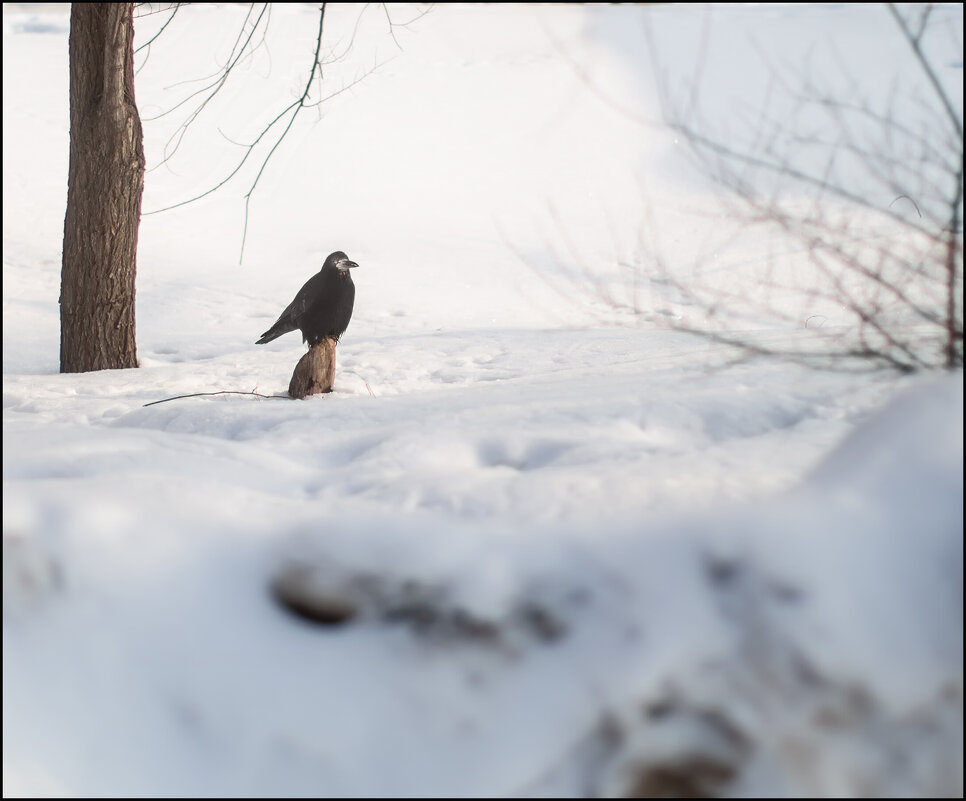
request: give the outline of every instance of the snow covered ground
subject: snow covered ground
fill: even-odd
[[[758,54],[821,67],[834,52],[872,92],[888,91],[899,45],[889,16],[878,6],[597,7],[563,6],[392,6],[393,32],[381,7],[331,6],[326,16],[327,94],[347,87],[294,126],[252,198],[242,263],[243,197],[255,172],[194,204],[143,218],[138,254],[138,370],[58,375],[58,292],[67,162],[67,6],[3,5],[3,786],[5,795],[517,796],[522,795],[962,795],[963,377],[822,373],[767,359],[730,364],[720,347],[669,329],[663,319],[688,313],[657,281],[628,289],[619,265],[642,260],[642,226],[683,280],[704,255],[725,280],[736,280],[775,243],[732,238],[731,223],[672,135],[661,127],[645,22],[667,68],[683,76],[701,62],[712,115],[739,101],[753,108],[767,88]],[[239,146],[299,92],[314,44],[318,11],[297,4],[273,7],[269,35],[163,165],[177,114],[154,119],[224,60],[246,12],[245,6],[187,6],[155,43],[136,80],[148,161],[144,211],[158,210],[203,191],[230,171]],[[263,347],[252,344],[334,249],[358,261],[356,313],[340,345],[335,393],[298,402],[283,397],[303,345],[294,333]],[[944,75],[962,96],[962,6],[945,7],[959,41],[945,40]],[[748,335],[776,344],[822,335],[821,330],[772,328],[750,320]],[[627,318],[593,290],[635,291],[642,313]],[[292,615],[276,598],[339,620],[326,626]],[[163,12],[136,20],[137,42],[146,41],[165,21]],[[274,396],[219,395],[150,402],[223,389]]]

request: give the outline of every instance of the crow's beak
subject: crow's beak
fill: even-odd
[[[338,270],[345,271],[350,268],[355,268],[359,266],[358,264],[354,262],[347,259],[343,259],[345,260],[340,260],[337,264]]]

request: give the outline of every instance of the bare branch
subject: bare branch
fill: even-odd
[[[190,94],[172,107],[154,117],[145,118],[149,121],[154,121],[171,113],[194,97],[207,92],[204,98],[186,118],[171,136],[165,146],[165,156],[157,167],[168,161],[177,151],[189,127],[201,114],[226,83],[229,76],[234,68],[246,54],[251,41],[271,5],[266,2],[247,36],[241,41],[254,7],[250,6],[226,65],[221,70],[205,78],[194,80],[208,80],[217,76],[214,82]],[[169,150],[172,141],[176,142],[174,148]]]
[[[145,216],[167,211],[196,202],[214,193],[238,176],[248,163],[253,153],[261,147],[268,148],[244,196],[245,204],[240,259],[244,253],[251,199],[272,158],[290,131],[303,109],[316,107],[351,89],[388,62],[380,62],[349,83],[328,94],[319,93],[317,101],[312,99],[313,86],[316,82],[321,90],[325,62],[322,55],[323,31],[327,3],[319,5],[318,27],[314,50],[304,86],[298,97],[281,109],[249,143],[238,142],[219,129],[225,140],[243,149],[243,153],[226,175],[204,191],[182,201],[145,212]],[[271,4],[265,3],[256,15],[254,4],[250,5],[225,65],[217,72],[201,80],[210,82],[181,100],[171,108],[151,119],[157,119],[174,111],[200,95],[202,98],[179,126],[166,145],[164,158],[158,166],[169,160],[178,149],[190,125],[195,122],[223,86],[242,59],[251,53],[255,33],[262,28],[263,42],[268,23],[265,19]],[[388,10],[383,8],[391,27],[406,26],[424,16],[429,9],[424,10],[411,20],[403,23],[393,22]],[[347,47],[340,53],[333,54],[333,60],[341,60],[352,45],[361,20],[360,14]]]
[[[137,55],[142,49],[147,49],[150,54],[150,46],[163,32],[175,17],[182,4],[180,3],[175,3],[172,8],[170,17],[165,21],[155,35],[146,42],[135,49],[133,54]],[[147,62],[147,55],[144,61],[138,69],[138,72]],[[148,16],[146,14],[138,16]]]
[[[167,398],[143,404],[142,408],[158,404],[175,400],[196,397],[226,395],[242,395],[270,399],[291,400],[287,395],[266,395],[258,393],[254,389],[249,392],[239,391],[222,391],[194,393]]]
[[[909,43],[923,72],[930,82],[948,117],[948,121],[953,125],[958,135],[961,147],[963,140],[963,124],[961,119],[954,109],[951,100],[939,81],[934,69],[922,50],[921,41],[925,27],[927,17],[931,9],[927,8],[923,16],[919,33],[914,35],[906,21],[901,15],[894,3],[888,3],[887,5],[900,30]]]

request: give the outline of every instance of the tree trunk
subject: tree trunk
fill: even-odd
[[[336,362],[336,341],[330,338],[325,338],[310,347],[307,353],[303,355],[296,367],[290,382],[289,393],[293,398],[301,399],[309,395],[331,392],[333,387]]]
[[[145,166],[141,125],[134,98],[133,49],[133,3],[72,3],[69,42],[70,139],[68,197],[64,231],[61,294],[61,372],[80,372],[103,369],[137,367],[135,328],[135,285],[137,244]]]

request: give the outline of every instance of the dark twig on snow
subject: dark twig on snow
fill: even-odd
[[[268,395],[257,393],[254,389],[248,392],[240,391],[222,391],[194,393],[167,398],[147,403],[142,406],[145,407],[175,400],[195,397],[225,395],[232,394],[258,397],[260,398],[290,400],[289,396],[277,395]]]

